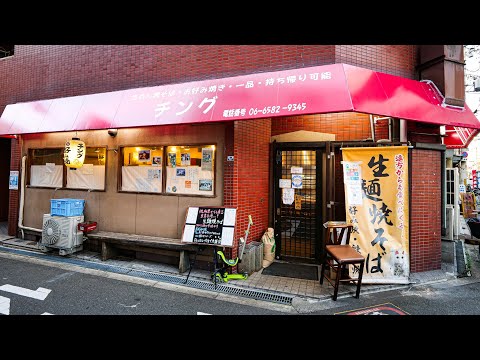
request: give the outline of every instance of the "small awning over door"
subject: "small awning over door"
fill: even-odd
[[[444,139],[444,143],[447,148],[467,148],[471,142],[479,132],[479,129],[466,128],[454,126],[446,125],[446,135],[447,135]]]

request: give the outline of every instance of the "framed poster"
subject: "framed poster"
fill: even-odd
[[[162,157],[160,156],[153,156],[152,159],[152,166],[162,166]]]
[[[150,160],[150,152],[152,152],[148,149],[149,150],[142,150],[138,151],[138,161],[141,162],[149,162]]]

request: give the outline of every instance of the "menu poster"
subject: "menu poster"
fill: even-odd
[[[236,219],[236,208],[214,207],[188,207],[182,239],[182,242],[203,245],[209,245],[227,247],[233,247],[233,242]]]

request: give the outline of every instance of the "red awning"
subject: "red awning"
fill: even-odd
[[[468,148],[469,144],[475,137],[479,133],[479,129],[475,129],[467,128],[452,126],[446,125],[446,135],[447,135],[444,139],[444,143],[446,147],[451,149],[460,148]]]
[[[480,122],[468,107],[460,108],[445,106],[441,95],[433,84],[403,78],[345,64],[328,65],[193,82],[133,89],[104,93],[12,104],[7,105],[0,119],[0,135],[130,127],[238,120],[306,114],[341,112],[352,111],[438,124],[480,129]]]

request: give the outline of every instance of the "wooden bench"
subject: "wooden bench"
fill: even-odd
[[[198,252],[198,247],[194,245],[182,243],[180,239],[133,234],[120,233],[103,231],[96,231],[98,232],[86,233],[87,238],[99,241],[101,245],[101,257],[103,261],[113,257],[117,254],[116,247],[123,249],[156,253],[156,250],[167,250],[180,252],[179,267],[179,272],[182,273],[188,270],[190,266],[189,254]]]

